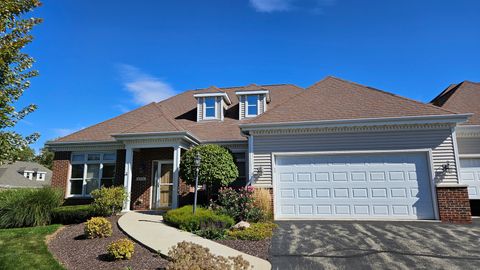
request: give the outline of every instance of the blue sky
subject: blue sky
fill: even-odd
[[[385,90],[421,101],[428,101],[449,84],[465,80],[480,81],[480,1],[454,1],[440,0],[404,1],[382,0],[375,1],[339,0],[294,0],[142,1],[105,0],[101,1],[46,0],[34,15],[44,18],[44,23],[34,30],[35,41],[25,50],[37,59],[36,67],[42,75],[32,80],[32,87],[26,91],[18,106],[33,102],[40,107],[14,129],[25,135],[38,130],[42,135],[34,149],[42,148],[44,142],[105,120],[152,101],[158,101],[182,91],[214,85],[219,87],[244,85],[252,83],[263,84],[290,83],[306,87],[328,75],[332,75]]]

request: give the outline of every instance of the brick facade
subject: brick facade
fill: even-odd
[[[472,221],[470,206],[467,187],[460,186],[456,187],[443,187],[437,186],[437,192],[438,206],[440,218],[441,222],[456,223],[471,223]]]
[[[133,163],[133,167],[131,199],[131,210],[144,210],[150,208],[150,196],[152,191],[153,175],[152,165],[154,160],[173,160],[173,148],[154,148],[150,149],[142,149],[134,152]],[[137,177],[145,177],[145,180],[137,181]]]
[[[70,160],[71,152],[65,152],[55,152],[53,162],[51,186],[53,187],[62,188],[65,197],[67,190],[67,183],[69,176],[70,164]]]

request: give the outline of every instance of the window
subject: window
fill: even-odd
[[[259,96],[257,95],[248,95],[247,97],[246,108],[247,106],[247,111],[246,115],[249,116],[257,116],[258,114],[258,104]]]
[[[44,181],[45,179],[45,177],[46,173],[44,172],[37,172],[36,175],[36,180],[39,181]]]
[[[108,187],[114,185],[116,155],[113,153],[88,153],[82,154],[76,153],[72,155],[72,161],[69,192],[70,196],[89,196],[92,191],[101,187],[104,186]]]
[[[215,97],[206,97],[204,100],[204,109],[205,113],[204,118],[208,119],[209,118],[216,118],[216,102]]]
[[[24,174],[24,177],[30,180],[33,180],[33,173],[35,172],[31,171],[24,171],[23,176]]]
[[[241,186],[245,186],[247,177],[246,176],[246,153],[244,152],[240,152],[236,153],[232,153],[235,159],[235,163],[237,167],[239,173],[239,177],[230,185],[236,187]]]

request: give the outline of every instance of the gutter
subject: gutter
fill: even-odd
[[[338,127],[361,126],[395,125],[402,124],[418,124],[453,123],[458,124],[467,121],[472,114],[467,114],[436,115],[424,116],[414,116],[398,117],[376,118],[346,119],[334,120],[312,121],[287,122],[267,123],[254,123],[240,124],[239,126],[242,132],[253,130],[295,128]]]

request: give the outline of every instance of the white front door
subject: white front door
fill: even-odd
[[[153,179],[154,183],[153,187],[153,195],[152,202],[153,200],[152,208],[157,209],[172,208],[173,190],[173,161],[153,161]]]
[[[480,158],[460,158],[460,182],[468,185],[468,191],[470,199],[480,199]]]
[[[388,154],[360,154],[324,155],[276,156],[274,185],[275,199],[275,218],[280,219],[314,219],[318,218],[371,219],[381,218],[400,219],[435,219],[431,180],[426,153],[390,153]]]

